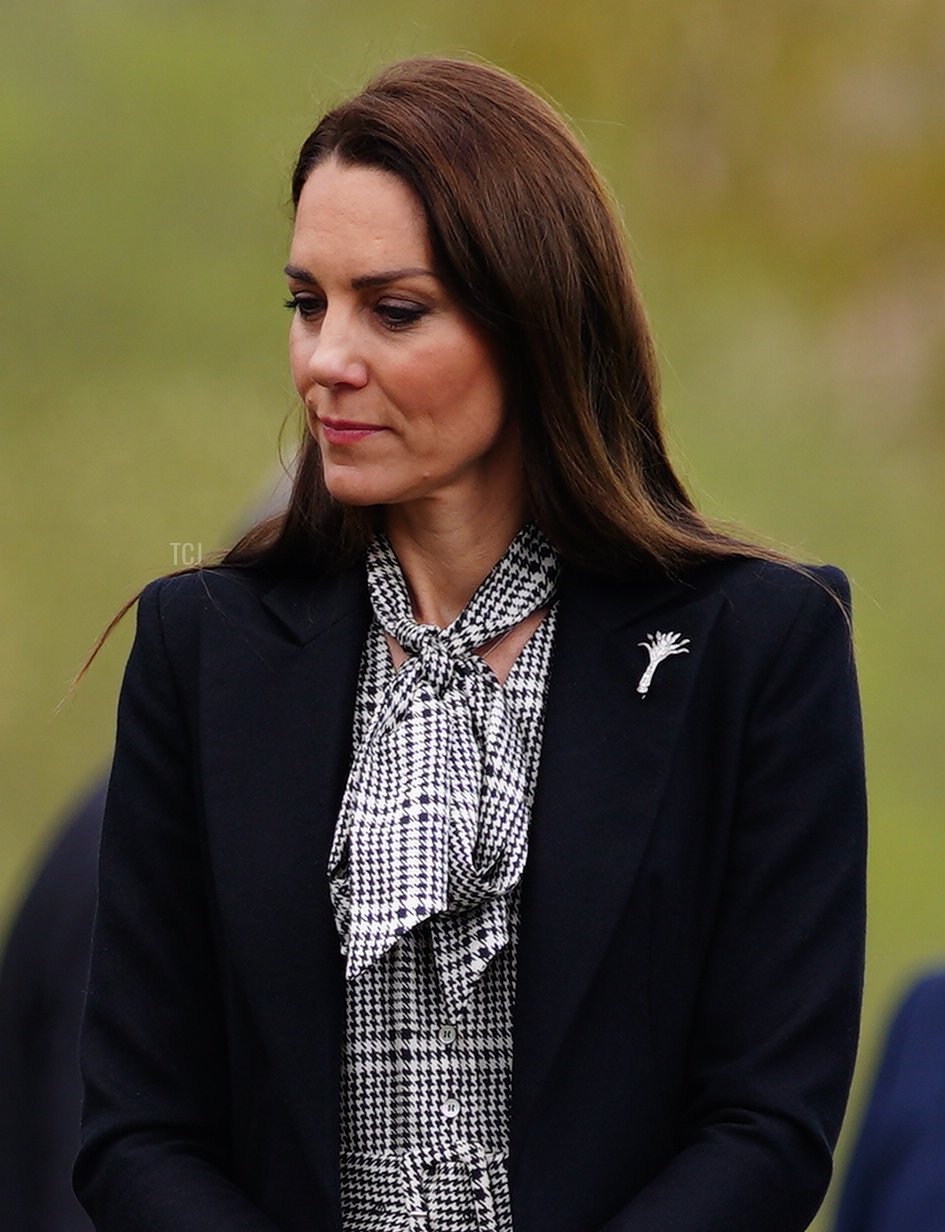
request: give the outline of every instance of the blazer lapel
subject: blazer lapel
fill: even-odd
[[[279,1040],[279,1051],[272,1056],[274,1095],[295,1118],[300,1142],[307,1144],[330,1199],[337,1202],[338,1102],[344,1009],[343,968],[327,885],[328,855],[350,761],[352,722],[358,667],[370,616],[362,573],[311,584],[282,582],[261,599],[284,628],[277,630],[257,609],[253,623],[237,624],[215,650],[222,656],[210,678],[219,683],[204,723],[214,767],[206,783],[224,785],[218,799],[208,798],[208,812],[215,818],[217,850],[212,852],[228,950],[235,949],[248,1014],[256,1021],[261,1039]],[[253,707],[238,704],[250,693]]]
[[[631,892],[670,767],[676,733],[695,674],[700,647],[695,644],[660,665],[646,698],[636,690],[649,658],[638,643],[657,628],[690,636],[689,622],[676,612],[660,624],[657,609],[696,592],[664,576],[643,575],[632,585],[608,583],[572,571],[563,579],[538,781],[522,895],[514,1033],[511,1164],[514,1173],[536,1101]]]

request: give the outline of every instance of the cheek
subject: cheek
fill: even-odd
[[[484,435],[499,429],[504,421],[506,400],[504,386],[497,367],[490,354],[479,342],[471,346],[467,343],[454,347],[450,353],[431,356],[425,372],[430,402],[452,418],[461,419],[464,409],[469,417],[469,428],[475,431],[476,424]]]
[[[489,445],[501,435],[507,419],[505,391],[492,366],[487,364],[481,364],[460,375],[454,387],[452,402],[458,411],[465,412],[461,416],[467,437],[484,445]]]

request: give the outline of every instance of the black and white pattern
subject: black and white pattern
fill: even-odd
[[[401,742],[385,743],[385,756],[406,756],[421,769],[394,800],[425,796],[415,810],[377,807],[393,778],[383,777],[370,807],[363,781],[345,800],[358,799],[365,812],[342,811],[332,854],[332,889],[342,944],[348,955],[347,1020],[342,1093],[342,1196],[345,1232],[511,1232],[507,1157],[518,883],[524,865],[556,611],[553,606],[519,655],[503,688],[480,659],[467,673],[453,669],[444,689],[441,664],[428,674],[413,670],[416,697],[403,701],[404,673],[423,655],[402,624],[390,633],[413,654],[395,673],[381,625],[375,620],[362,660],[355,720],[355,769],[366,764],[365,747],[395,713],[409,730]],[[456,648],[461,666],[472,650],[549,602],[558,572],[554,554],[534,528],[526,528],[450,629],[432,632]],[[352,969],[353,923],[358,920],[352,850],[355,833],[370,864],[366,883],[433,908],[407,928],[404,916],[376,912],[388,929],[373,956]],[[398,620],[410,611],[406,587],[390,546],[380,542],[369,563],[372,598],[381,586],[398,603]],[[474,775],[502,777],[512,756],[518,758],[512,777],[521,796],[510,804],[507,783],[481,791],[484,809],[457,808],[445,786],[480,794]],[[470,718],[455,695],[471,681],[489,696],[486,708]],[[456,728],[464,739],[475,738],[479,757],[452,748]],[[487,859],[484,891],[472,892],[473,875]],[[423,754],[430,739],[445,739],[448,754]],[[403,827],[400,844],[378,833],[378,826]],[[458,823],[461,835],[427,833],[434,822],[443,829]],[[430,711],[440,707],[438,735],[429,735]],[[435,852],[443,885],[424,866]],[[497,728],[503,752],[497,756],[491,743]],[[394,861],[392,870],[378,871],[381,858]],[[380,599],[386,622],[391,609]],[[452,859],[462,860],[454,877]],[[501,903],[498,917],[488,906]]]
[[[508,940],[508,895],[524,873],[528,819],[527,766],[522,734],[495,674],[475,650],[505,633],[551,600],[557,577],[556,555],[539,531],[531,524],[522,530],[461,613],[446,629],[415,623],[407,587],[395,555],[385,537],[375,539],[368,557],[368,583],[375,620],[408,654],[356,749],[328,863],[332,894],[350,980],[421,922],[440,916],[434,940],[440,979],[455,1009],[461,1008],[474,984]]]

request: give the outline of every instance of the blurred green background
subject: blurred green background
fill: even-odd
[[[108,760],[116,690],[133,620],[114,637],[74,699],[56,712],[70,679],[110,614],[149,578],[174,567],[174,542],[219,546],[276,472],[281,427],[291,454],[293,398],[285,360],[282,266],[288,238],[287,176],[296,147],[324,106],[353,90],[381,63],[407,54],[475,52],[540,85],[571,117],[624,207],[633,256],[659,345],[674,452],[708,512],[733,518],[807,558],[842,563],[854,583],[873,813],[868,991],[860,1076],[849,1123],[854,1126],[890,1004],[912,972],[945,956],[945,681],[942,499],[945,452],[945,10],[939,0],[619,0],[552,6],[532,0],[408,0],[398,5],[289,0],[7,0],[0,15],[1,273],[0,499],[5,503],[0,595],[2,813],[0,916],[7,918],[61,810]]]

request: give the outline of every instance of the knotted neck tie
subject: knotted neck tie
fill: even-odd
[[[349,980],[354,978],[414,928],[428,919],[441,986],[450,1004],[460,1010],[491,960],[509,941],[509,894],[523,877],[531,803],[523,738],[500,683],[476,650],[497,639],[552,600],[558,574],[557,555],[536,527],[529,523],[519,534],[455,621],[445,629],[414,621],[406,582],[389,542],[380,535],[372,542],[367,559],[369,593],[376,621],[407,653],[356,750],[336,828],[329,864],[330,888]]]

